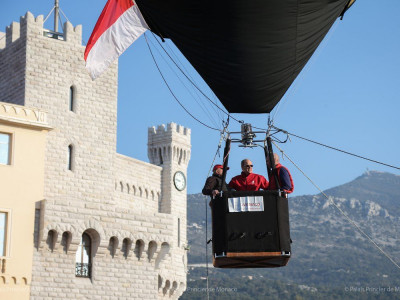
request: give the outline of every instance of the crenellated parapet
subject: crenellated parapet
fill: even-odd
[[[157,128],[153,126],[148,131],[148,155],[149,159],[152,164],[161,165],[165,163],[177,162],[179,164],[187,165],[190,159],[191,151],[190,153],[191,146],[190,142],[191,136],[191,130],[175,123],[170,123],[166,126],[161,124]]]
[[[65,22],[63,28],[64,33],[55,33],[52,31],[44,28],[44,20],[43,15],[40,15],[35,18],[31,12],[27,12],[25,15],[20,17],[20,22],[13,22],[8,26],[6,28],[6,32],[0,32],[0,51],[12,45],[13,43],[21,38],[25,38],[26,41],[26,36],[31,34],[53,38],[67,42],[82,45],[82,26],[78,25],[74,27],[70,22]]]
[[[6,28],[6,45],[9,45],[19,39],[21,34],[21,30],[20,23],[14,22],[11,25]]]
[[[80,25],[78,25],[74,27],[70,22],[66,22],[65,24],[64,22],[64,40],[67,42],[69,42],[77,44],[82,44],[82,26]]]
[[[35,19],[32,13],[28,12],[25,15],[20,17],[20,22],[13,22],[8,26],[6,28],[6,33],[0,32],[0,51],[5,48],[9,47],[15,42],[23,38],[26,40],[27,32],[28,27],[32,31],[34,31],[39,34],[40,32],[39,28],[43,28],[43,15],[39,16]]]

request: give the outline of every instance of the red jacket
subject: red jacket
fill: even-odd
[[[279,183],[281,190],[283,190],[287,193],[292,193],[294,190],[294,185],[292,177],[288,169],[280,164],[276,164],[277,175],[279,182]],[[277,190],[277,187],[275,182],[275,178],[274,176],[270,176],[269,190]],[[286,172],[280,172],[283,168]]]
[[[229,184],[229,187],[234,189],[238,191],[257,191],[260,189],[267,189],[269,184],[265,177],[262,177],[264,176],[252,173],[246,176],[243,171],[241,174],[232,178]]]

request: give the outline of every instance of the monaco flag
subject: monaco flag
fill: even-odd
[[[149,28],[144,19],[137,5],[131,0],[108,0],[97,22],[86,47],[84,57],[86,63],[86,67],[89,72],[93,80],[103,73],[114,60],[120,55],[142,34]]]

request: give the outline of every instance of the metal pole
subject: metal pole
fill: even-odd
[[[58,26],[59,10],[59,0],[55,0],[55,4],[54,19],[54,31],[57,32],[58,32]]]
[[[223,171],[221,184],[220,189],[222,191],[226,191],[225,181],[226,179],[228,163],[230,148],[231,144],[231,140],[229,137],[226,141],[224,152],[223,165]]]
[[[267,137],[267,150],[264,146],[264,148],[266,159],[267,161],[269,158],[270,166],[269,168],[267,162],[267,168],[270,182],[273,175],[274,177],[277,189],[280,190],[280,185],[277,174],[275,163],[272,146],[271,139],[270,137]]]

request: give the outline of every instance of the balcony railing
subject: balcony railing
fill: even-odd
[[[76,269],[75,273],[76,277],[81,277],[90,278],[91,276],[91,271],[92,265],[89,263],[76,263]]]

